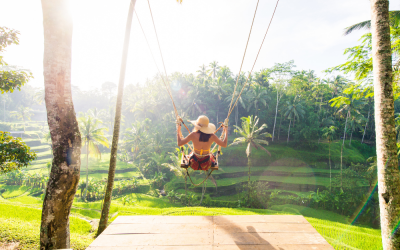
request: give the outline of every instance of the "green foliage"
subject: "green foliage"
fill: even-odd
[[[41,210],[32,208],[24,207],[8,204],[0,203],[0,242],[19,242],[21,249],[34,249],[39,247],[39,234],[41,215]],[[90,224],[84,220],[73,217],[70,217],[71,244],[74,249],[85,249],[90,244],[93,239],[89,233],[91,229]]]
[[[31,187],[25,186],[12,185],[8,186],[7,185],[3,185],[2,187],[1,185],[1,189],[5,189],[6,190],[2,193],[1,194],[2,197],[6,199],[9,199],[13,197],[19,196],[23,194],[27,191],[31,189]]]
[[[12,137],[9,133],[0,131],[0,174],[8,173],[9,172],[26,167],[37,157],[35,152],[31,152],[29,147],[19,138]]]
[[[13,92],[17,88],[20,90],[23,85],[28,82],[30,78],[34,78],[30,72],[13,67],[7,66],[7,63],[3,60],[3,56],[0,55],[0,89],[1,93]],[[18,31],[4,27],[0,27],[0,53],[4,51],[6,47],[12,44],[18,45],[19,41],[18,37],[19,33]]]

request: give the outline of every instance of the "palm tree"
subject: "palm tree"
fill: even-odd
[[[348,35],[354,31],[357,30],[368,30],[368,32],[371,28],[371,20],[367,20],[350,26],[345,29],[344,35]],[[400,12],[399,10],[395,10],[393,11],[389,11],[389,24],[391,27],[395,27],[399,25],[400,21]]]
[[[220,68],[220,69],[218,73],[218,76],[222,77],[222,78],[224,82],[228,81],[228,79],[231,79],[232,73],[228,66],[223,66],[221,67]]]
[[[131,0],[127,20],[125,34],[124,44],[121,63],[120,75],[118,87],[118,92],[115,113],[115,118],[111,151],[110,156],[110,165],[108,175],[107,185],[106,192],[104,198],[102,211],[98,229],[97,236],[101,234],[107,226],[108,218],[111,202],[112,192],[113,188],[116,165],[118,145],[120,130],[121,116],[124,84],[126,67],[127,63],[127,58],[129,45],[130,33],[134,8],[136,1],[135,0]]]
[[[260,86],[256,85],[258,86],[253,87],[249,93],[248,96],[248,101],[249,105],[247,107],[247,111],[249,112],[252,106],[253,107],[254,105],[255,111],[255,115],[258,116],[258,112],[259,104],[263,104],[266,108],[268,106],[267,101],[271,100],[270,99],[267,89],[264,87]]]
[[[235,107],[235,124],[237,127],[238,123],[238,119],[239,107],[239,103],[241,104],[242,108],[246,109],[246,106],[243,98],[245,97],[242,94],[239,98],[238,102]],[[224,101],[230,104],[233,97],[233,102],[235,102],[239,94],[239,90],[237,89],[235,93],[233,93],[234,89],[234,86],[231,86],[232,90],[232,96],[227,96]],[[234,105],[234,104],[235,103],[231,104]],[[228,92],[230,92],[229,90]]]
[[[336,134],[337,127],[333,126],[328,127],[324,128],[323,133],[324,131],[323,137],[324,137],[328,140],[329,146],[329,158],[330,176],[330,192],[331,190],[332,183],[331,179],[332,175],[331,158],[331,144]]]
[[[219,98],[217,98],[216,111],[216,122],[220,121],[219,120],[219,117],[220,101],[225,93],[226,93],[227,85],[223,80],[222,77],[218,77],[218,79],[213,81],[211,86],[210,87],[215,95]]]
[[[234,146],[240,144],[246,143],[247,145],[246,149],[246,153],[248,161],[248,184],[250,184],[251,168],[252,164],[251,163],[251,150],[253,146],[257,149],[262,149],[270,155],[272,154],[260,144],[268,145],[268,141],[263,138],[271,137],[271,134],[267,132],[261,132],[268,127],[266,124],[262,124],[259,128],[258,125],[259,119],[256,115],[253,120],[253,115],[248,117],[241,117],[242,123],[242,127],[235,126],[235,132],[240,134],[242,137],[235,138],[233,142],[228,146]]]
[[[378,193],[380,208],[380,213],[382,240],[383,249],[400,249],[400,230],[398,230],[398,226],[400,210],[400,194],[399,190],[400,184],[400,175],[398,166],[394,112],[393,83],[392,54],[390,30],[389,0],[371,0],[371,17],[372,48],[374,85],[375,115],[375,123],[377,132],[376,141],[378,180]]]
[[[363,129],[361,125],[361,123],[365,120],[364,116],[360,115],[355,115],[350,118],[349,126],[350,128],[350,139],[349,146],[351,146],[352,136],[353,132],[357,130],[357,129],[361,130]]]
[[[156,165],[157,169],[157,172],[161,172],[160,167],[160,166],[164,166],[162,165],[167,162],[167,156],[165,152],[157,153],[158,152],[153,152],[150,156],[149,158],[151,162],[152,162]]]
[[[212,74],[212,78],[215,79],[216,76],[220,67],[218,64],[218,62],[214,61],[209,64],[210,68],[208,71],[210,77]]]
[[[97,107],[96,107],[92,109],[89,109],[88,111],[88,115],[89,115],[95,119],[96,120],[102,120],[107,117],[107,113],[106,110],[102,109],[97,109]]]
[[[19,106],[18,107],[18,111],[12,111],[10,112],[11,116],[18,117],[16,118],[23,121],[23,124],[24,132],[26,131],[25,124],[27,119],[28,121],[30,120],[32,115],[33,115],[32,111],[34,110],[29,107],[25,107],[21,105]]]
[[[287,103],[287,109],[284,115],[286,118],[290,120],[288,132],[287,144],[289,142],[290,130],[292,120],[293,118],[293,126],[294,128],[296,118],[296,116],[298,120],[304,116],[305,112],[303,107],[301,103],[296,103],[296,101],[297,95],[292,103],[291,104],[288,100]]]
[[[352,97],[340,96],[330,100],[331,104],[332,107],[336,107],[339,109],[335,112],[341,114],[347,113],[346,114],[346,118],[344,132],[343,139],[341,147],[341,189],[342,187],[342,179],[343,161],[343,157],[344,143],[346,135],[348,120],[352,115],[354,113],[361,115],[358,109],[360,105],[364,104],[364,102],[360,100],[358,100]]]
[[[356,114],[362,115],[361,114],[359,110],[359,109],[361,105],[365,104],[364,101],[353,98],[353,96],[348,97],[346,96],[340,96],[330,100],[329,102],[331,102],[331,106],[339,109],[335,112],[338,114],[342,114],[346,113],[346,118],[344,131],[343,140],[343,145],[345,140],[348,121],[349,118]]]
[[[96,156],[101,157],[101,153],[98,146],[101,145],[109,147],[108,139],[104,136],[104,131],[109,130],[105,127],[98,127],[102,124],[100,120],[95,120],[92,116],[88,115],[79,118],[79,125],[82,137],[82,141],[84,142],[84,146],[86,146],[86,187],[84,197],[82,197],[84,201],[87,195],[88,187],[88,162],[89,154],[92,153]]]
[[[204,64],[198,68],[201,68],[195,72],[197,72],[200,73],[196,76],[199,78],[204,80],[208,75],[207,72],[207,68]]]

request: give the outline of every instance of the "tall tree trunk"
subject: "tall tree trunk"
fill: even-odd
[[[117,99],[116,106],[114,128],[111,151],[110,158],[110,164],[108,176],[107,187],[104,199],[102,211],[98,229],[97,236],[101,234],[107,226],[108,219],[110,208],[112,195],[112,191],[114,183],[114,179],[116,166],[117,156],[118,144],[120,129],[121,114],[123,94],[124,83],[127,60],[128,51],[129,45],[130,33],[134,8],[136,0],[131,0],[127,19],[123,49],[121,65]]]
[[[278,142],[280,139],[280,134],[282,121],[283,115],[283,113],[281,113],[280,123],[278,131]]]
[[[237,127],[238,123],[238,105],[236,105],[236,110],[235,114],[236,112],[235,117],[235,123]]]
[[[331,179],[332,175],[331,158],[331,142],[329,142],[329,160],[330,176],[330,193],[331,191],[332,183]]]
[[[207,181],[206,180],[203,184],[202,189],[202,194],[201,199],[199,205],[201,206],[203,200],[206,190],[206,185]],[[208,172],[204,171],[205,175],[205,178],[207,178],[207,173]]]
[[[251,157],[251,144],[249,150],[250,151],[248,157],[247,156],[248,160],[248,199],[250,202],[250,190],[251,174],[251,164],[252,166]]]
[[[289,142],[290,130],[291,122],[291,118],[290,120],[290,124],[289,125],[288,131],[287,144]]]
[[[366,124],[364,130],[362,139],[361,143],[363,143],[366,132],[369,119],[370,115],[370,105],[369,108]]]
[[[395,127],[392,70],[392,56],[390,36],[389,15],[389,0],[371,0],[371,16],[372,47],[374,82],[375,116],[376,134],[378,181],[378,189],[380,208],[380,215],[383,249],[388,250],[400,249],[400,231],[397,227],[400,217],[400,177],[398,165]]]
[[[26,131],[25,122],[25,118],[26,117],[22,116],[23,120],[23,124],[24,134]]]
[[[279,92],[277,88],[277,98],[276,111],[274,120],[274,124],[272,137],[272,141],[274,141],[274,135],[276,124],[277,115],[278,111],[278,107],[280,99],[279,96]]]
[[[43,61],[45,93],[45,101],[47,112],[47,120],[52,140],[53,156],[51,172],[45,194],[43,205],[40,232],[40,249],[55,249],[70,248],[69,216],[73,200],[78,186],[80,174],[81,137],[72,100],[71,87],[71,56],[72,34],[72,19],[67,10],[69,1],[65,0],[51,1],[53,0],[42,0],[43,21],[44,31],[44,57]]]
[[[89,143],[87,139],[86,141],[86,184],[85,193],[83,198],[85,199],[83,200],[87,200],[88,183],[88,166],[89,150]]]
[[[341,147],[341,156],[340,161],[341,159],[340,172],[340,186],[342,190],[343,184],[342,186],[343,182],[343,150],[344,144],[342,144]]]
[[[350,139],[349,146],[351,146],[352,136],[353,131],[352,129]]]
[[[344,144],[344,143],[346,136],[347,123],[349,116],[350,112],[350,108],[346,116],[345,127],[344,129],[343,142],[342,144]]]

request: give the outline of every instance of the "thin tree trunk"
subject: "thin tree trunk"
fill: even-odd
[[[202,194],[200,202],[199,206],[200,205],[201,206],[203,200],[206,190],[206,185],[207,181],[206,180],[203,184],[202,189]],[[207,173],[205,170],[204,174],[205,172],[205,179],[207,177]]]
[[[251,157],[251,145],[250,148],[250,152],[248,156],[248,199],[250,202],[250,190],[251,174],[251,164],[252,166]]]
[[[329,142],[329,160],[330,174],[330,193],[331,191],[332,183],[331,179],[332,175],[331,158],[331,149],[330,151],[331,147],[331,142]]]
[[[187,176],[185,173],[185,199],[186,199],[185,203],[187,204]]]
[[[69,1],[65,0],[54,1],[50,0],[42,0],[43,21],[44,33],[44,56],[43,62],[45,93],[45,101],[47,112],[47,119],[52,140],[53,156],[51,172],[45,194],[43,205],[40,232],[40,249],[57,249],[70,248],[69,216],[73,200],[78,186],[80,174],[81,137],[73,105],[71,90],[71,58],[72,36],[72,19],[67,10]]]
[[[84,200],[87,200],[88,183],[88,164],[89,148],[89,143],[87,139],[86,144],[87,144],[86,147],[86,185],[84,197]]]
[[[360,143],[363,143],[366,132],[369,119],[370,115],[370,106],[369,108],[368,115],[366,124],[364,130],[363,137],[362,138],[362,142]]]
[[[280,102],[279,98],[280,100],[279,96],[279,92],[277,88],[277,101],[276,108],[276,112],[274,120],[274,124],[272,137],[272,141],[274,141],[274,135],[276,124],[276,122],[278,110],[279,100]],[[279,141],[279,138],[278,139]]]
[[[340,186],[342,190],[343,178],[342,179],[343,175],[342,176],[343,169],[343,149],[344,145],[342,143],[341,148],[341,158],[340,173]]]
[[[283,113],[281,113],[280,123],[278,131],[278,142],[280,140],[280,136],[281,126],[283,115]]]
[[[380,213],[382,240],[383,249],[388,250],[400,249],[400,231],[397,227],[400,217],[400,175],[398,166],[394,112],[393,86],[392,63],[392,56],[390,36],[389,15],[389,0],[371,0],[371,15],[372,49],[373,63],[375,111],[376,139],[377,152],[378,192],[380,208]]]
[[[238,124],[238,106],[237,104],[236,108],[235,121],[237,127]]]
[[[128,15],[126,26],[121,65],[117,99],[116,106],[114,128],[111,151],[110,158],[110,164],[108,176],[107,187],[104,199],[102,211],[98,229],[97,236],[101,234],[107,226],[108,219],[110,208],[112,195],[112,191],[114,183],[114,179],[116,166],[117,156],[118,144],[120,129],[121,114],[124,84],[127,59],[129,44],[130,33],[134,8],[136,0],[131,0]]]
[[[25,124],[25,120],[24,116],[22,116],[23,118],[23,122],[24,134],[26,131]]]
[[[343,143],[341,144],[345,144],[344,143],[346,136],[347,123],[350,112],[350,108],[349,110],[346,117],[345,125],[343,139]]]
[[[352,136],[353,131],[351,131],[351,135],[350,139],[349,146],[351,146]]]
[[[288,128],[288,133],[287,144],[289,142],[290,130],[291,122],[291,118],[290,120],[289,129]]]

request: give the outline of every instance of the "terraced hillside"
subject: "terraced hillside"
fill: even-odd
[[[304,147],[300,148],[294,148],[289,145],[283,144],[272,145],[268,146],[271,156],[260,150],[253,150],[252,155],[251,180],[268,182],[270,191],[277,190],[292,194],[306,194],[311,191],[315,192],[329,189],[331,175],[333,180],[340,175],[340,142],[334,142],[331,147],[331,158],[332,172],[329,168],[328,147],[327,143],[322,143],[316,144],[311,148]],[[222,197],[228,200],[233,200],[229,196],[235,197],[237,188],[248,181],[248,174],[247,159],[244,146],[240,147],[229,147],[223,150],[223,154],[220,158],[220,169],[212,174],[218,186],[217,189],[209,180],[205,191],[213,197]],[[343,156],[344,169],[352,163],[358,163],[365,164],[367,158],[374,155],[374,148],[353,140],[352,146],[346,145]],[[176,190],[181,193],[184,192],[185,182],[184,178],[178,177],[174,177],[166,186],[166,190]],[[204,174],[193,172],[191,175],[194,183],[199,183],[205,178]],[[198,193],[202,193],[202,186],[194,187],[188,182],[191,191]],[[359,186],[368,186],[367,180],[360,180],[357,182]]]

